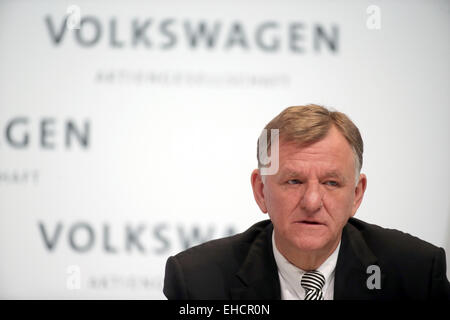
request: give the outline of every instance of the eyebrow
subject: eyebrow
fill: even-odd
[[[344,177],[346,176],[344,176],[339,173],[335,171],[332,171],[325,174],[325,177],[330,177],[335,178],[343,182],[344,183],[346,183],[347,179]]]
[[[347,179],[342,175],[338,172],[334,170],[327,172],[323,175],[323,177],[330,178],[335,178],[340,180],[344,182],[345,183]],[[299,172],[288,169],[281,172],[280,176],[284,178],[287,178],[296,177],[303,174],[300,172]]]

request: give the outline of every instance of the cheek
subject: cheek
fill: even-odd
[[[284,190],[272,190],[265,195],[267,209],[271,219],[279,220],[288,215],[293,211],[294,211],[298,203],[298,195],[287,192]]]
[[[327,193],[324,198],[324,203],[330,216],[332,216],[333,220],[338,221],[346,221],[348,217],[350,217],[352,212],[354,196],[347,190],[341,192],[334,192],[336,193],[331,192]]]

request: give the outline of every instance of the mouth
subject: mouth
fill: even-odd
[[[301,224],[305,225],[309,225],[312,226],[317,225],[315,226],[325,225],[322,223],[317,221],[309,220],[300,220],[302,221],[297,221],[295,222]]]

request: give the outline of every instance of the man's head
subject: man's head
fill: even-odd
[[[305,252],[328,252],[337,246],[342,230],[348,219],[355,214],[361,202],[366,186],[366,177],[360,171],[362,165],[363,143],[359,130],[345,114],[338,112],[332,112],[323,107],[315,105],[288,107],[271,121],[265,128],[269,134],[270,129],[279,129],[279,169],[275,174],[262,177],[260,173],[261,163],[258,150],[258,168],[253,171],[251,179],[255,199],[263,212],[269,214],[274,226],[277,247],[285,256],[297,250]],[[266,152],[270,153],[270,137]]]

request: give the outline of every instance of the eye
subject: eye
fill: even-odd
[[[288,180],[287,183],[292,185],[295,184],[301,184],[301,181],[297,179],[290,179],[292,180]]]
[[[326,185],[335,187],[338,186],[338,182],[334,181],[326,181],[325,183]]]

